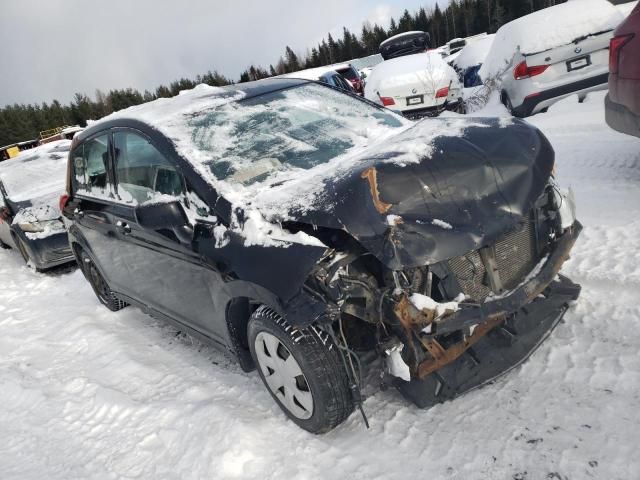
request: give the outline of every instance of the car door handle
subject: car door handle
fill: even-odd
[[[126,235],[127,234],[131,233],[131,229],[130,225],[125,222],[118,220],[116,223],[116,227],[119,232]]]

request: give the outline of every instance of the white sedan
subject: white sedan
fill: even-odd
[[[428,115],[437,115],[446,109],[456,110],[462,107],[462,88],[456,73],[442,58],[440,54],[433,52],[426,52],[400,57],[385,61],[375,66],[367,79],[365,87],[365,97],[369,100],[402,113],[406,116],[412,118]]]

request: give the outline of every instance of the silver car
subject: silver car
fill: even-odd
[[[585,0],[578,2],[569,2],[541,10],[508,23],[498,30],[490,52],[480,71],[483,81],[496,81],[501,84],[501,100],[514,116],[524,117],[540,112],[559,100],[573,94],[584,96],[588,92],[607,88],[609,44],[613,31],[623,18],[619,10],[605,0]]]

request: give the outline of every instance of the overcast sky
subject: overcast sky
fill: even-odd
[[[327,32],[340,34],[343,25],[358,33],[364,20],[387,24],[391,15],[398,17],[405,8],[414,11],[422,5],[430,8],[436,0],[196,0],[0,0],[0,106],[12,103],[37,103],[57,99],[64,103],[69,102],[76,91],[93,96],[96,88],[103,90],[128,87],[151,90],[160,84],[166,84],[181,77],[193,77],[197,74],[216,69],[232,79],[238,79],[241,72],[251,64],[274,65],[288,44],[299,53],[318,43]]]

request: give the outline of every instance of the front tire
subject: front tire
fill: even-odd
[[[328,432],[344,421],[354,409],[347,376],[340,352],[329,336],[316,328],[294,329],[285,319],[269,308],[261,306],[252,314],[248,327],[249,346],[260,377],[273,398],[288,417],[300,427],[315,434]]]
[[[115,312],[125,308],[128,304],[118,298],[110,288],[107,282],[97,268],[91,257],[82,250],[79,255],[80,259],[80,267],[86,279],[88,280],[100,302],[110,310]]]

